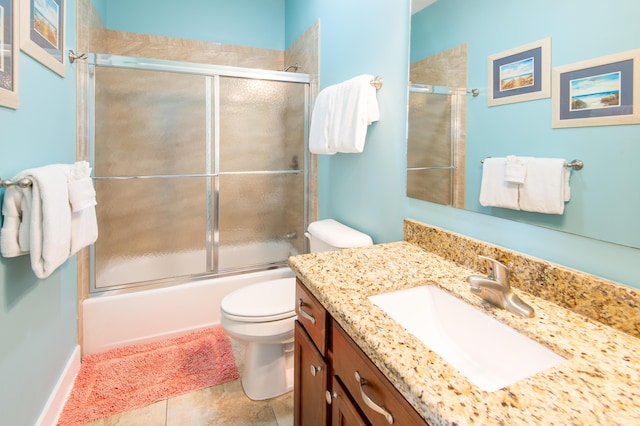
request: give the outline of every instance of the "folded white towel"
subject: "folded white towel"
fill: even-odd
[[[29,227],[23,225],[23,212],[26,208],[26,202],[19,187],[12,186],[5,190],[2,212],[4,218],[2,228],[0,232],[0,249],[2,256],[8,258],[20,256],[28,253],[28,244],[25,246],[20,244],[20,230]]]
[[[518,199],[518,184],[504,181],[506,162],[506,158],[486,158],[483,163],[483,169],[479,202],[483,206],[488,206],[506,208],[516,210],[520,210]]]
[[[569,200],[570,196],[569,183],[570,171],[565,165],[566,160],[559,158],[532,158],[528,160],[527,169],[527,177],[526,182],[520,187],[520,207],[522,210],[549,214],[564,214],[565,201]]]
[[[88,162],[84,161],[79,161],[74,164],[68,184],[69,198],[71,209],[70,250],[69,255],[73,255],[83,248],[97,241],[98,233],[97,221],[95,207],[96,203],[96,194],[90,177],[91,169]]]
[[[369,75],[361,75],[336,85],[329,86],[321,91],[316,99],[312,114],[309,139],[309,146],[310,152],[315,154],[356,153],[364,151],[365,142],[368,125],[380,119],[375,87],[370,84],[374,76]]]
[[[25,188],[14,187],[6,188],[3,207],[4,220],[0,240],[0,249],[3,256],[13,257],[25,254],[30,252],[32,269],[38,278],[46,278],[57,268],[80,249],[94,242],[97,238],[97,226],[95,208],[95,194],[89,177],[90,169],[87,162],[79,162],[74,165],[59,164],[26,170],[13,177],[14,182],[26,178],[32,182],[32,186]],[[69,194],[73,194],[76,211],[72,212]]]
[[[504,178],[505,181],[508,182],[520,184],[524,183],[526,178],[527,164],[528,158],[524,157],[518,157],[511,155],[506,157],[506,162]]]
[[[69,199],[71,206],[72,212],[77,212],[86,208],[94,206],[97,204],[96,199],[96,195],[91,178],[90,177],[91,169],[88,162],[84,161],[79,161],[74,164],[68,185]]]
[[[29,178],[32,183],[31,188],[22,189],[24,198],[31,200],[29,232],[29,248],[31,255],[31,266],[37,277],[42,279],[48,277],[52,272],[66,261],[69,256],[70,246],[71,212],[68,196],[68,177],[71,171],[71,165],[51,165],[27,170],[14,177],[14,181],[24,178]]]

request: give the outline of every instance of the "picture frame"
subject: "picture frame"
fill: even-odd
[[[523,45],[509,50],[488,56],[488,106],[494,106],[551,97],[551,37]]]
[[[19,0],[0,0],[0,106],[16,109],[19,108],[19,5]]]
[[[65,77],[66,61],[65,55],[66,13],[66,0],[21,0],[20,49],[62,77]]]
[[[640,49],[627,51],[554,68],[553,73],[552,128],[635,124],[640,123]]]

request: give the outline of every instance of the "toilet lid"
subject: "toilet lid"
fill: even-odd
[[[257,283],[244,287],[233,292],[224,297],[221,303],[221,310],[228,318],[239,321],[250,322],[260,322],[273,321],[290,317],[295,315],[295,277],[286,278]]]

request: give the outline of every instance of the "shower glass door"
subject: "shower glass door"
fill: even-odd
[[[91,145],[98,203],[97,209],[99,237],[93,248],[91,292],[128,289],[150,285],[168,285],[196,277],[263,269],[286,264],[288,256],[305,251],[303,235],[306,221],[306,142],[308,91],[308,76],[295,74],[294,81],[282,81],[282,73],[257,72],[257,78],[250,76],[257,71],[232,68],[147,60],[110,56],[102,62],[100,54],[91,65],[90,115]]]

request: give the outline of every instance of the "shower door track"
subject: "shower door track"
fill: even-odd
[[[212,276],[220,276],[286,266],[286,261],[257,267],[247,266],[238,268],[231,272],[219,272],[219,176],[232,175],[285,174],[304,174],[303,222],[306,228],[308,221],[309,154],[308,149],[308,136],[310,116],[310,75],[308,74],[186,62],[122,56],[116,55],[91,53],[87,55],[90,80],[87,105],[89,109],[88,120],[90,151],[93,157],[95,150],[95,66],[102,67],[167,72],[183,74],[201,75],[205,77],[206,151],[206,173],[167,175],[107,176],[92,177],[95,180],[116,180],[197,177],[207,177],[206,190],[207,209],[206,214],[206,243],[207,257],[206,272],[193,275],[158,279],[148,281],[111,286],[106,289],[96,289],[94,245],[90,251],[91,272],[90,277],[90,293],[110,294],[122,292],[126,288],[164,286]],[[220,77],[228,77],[304,84],[304,151],[303,170],[284,170],[225,172],[220,172],[220,132]],[[95,158],[91,158],[91,162],[95,165]]]

